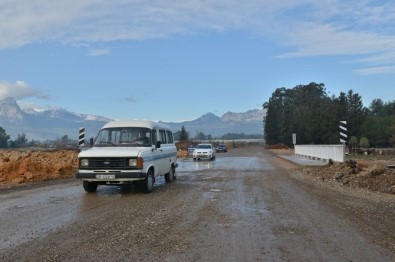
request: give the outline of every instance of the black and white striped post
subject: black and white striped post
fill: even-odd
[[[79,131],[79,147],[83,147],[85,144],[85,139],[84,141],[85,133],[85,128],[80,128]]]
[[[346,143],[348,139],[347,130],[347,121],[340,121],[339,127],[340,129],[340,143],[344,144],[343,145],[343,162],[345,161],[346,147]]]
[[[339,124],[340,132],[340,143],[346,144],[344,143],[346,143],[348,139],[346,138],[348,138],[347,133],[347,121],[340,121],[340,126]]]

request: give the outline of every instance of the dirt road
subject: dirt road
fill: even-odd
[[[194,162],[190,159],[180,160],[176,182],[167,185],[162,178],[157,180],[154,191],[148,195],[132,189],[128,190],[117,187],[99,187],[98,192],[93,194],[85,193],[80,182],[73,179],[46,183],[0,192],[0,261],[231,261],[395,261],[395,196],[363,191],[348,191],[322,184],[313,183],[294,165],[259,147],[232,149],[229,153],[218,154],[215,161]]]

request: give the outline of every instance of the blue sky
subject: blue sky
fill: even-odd
[[[117,1],[91,0],[68,1],[64,0],[0,0],[0,100],[11,95],[24,107],[61,108],[74,112],[99,115],[117,119],[145,119],[169,121],[193,120],[210,111],[220,116],[227,112],[243,112],[253,109],[261,109],[262,104],[267,101],[276,88],[283,87],[292,88],[297,85],[311,82],[324,83],[329,94],[336,96],[351,89],[362,96],[364,105],[368,107],[372,99],[379,98],[386,102],[395,100],[395,2],[391,0],[374,1],[364,0],[320,0],[245,0],[183,0],[161,1],[121,0]]]

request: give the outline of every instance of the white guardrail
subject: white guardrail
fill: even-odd
[[[343,145],[295,145],[295,155],[305,156],[305,157],[322,160],[329,161],[329,158],[330,159],[336,162],[344,162],[345,160],[345,146]]]

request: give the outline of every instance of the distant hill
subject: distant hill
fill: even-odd
[[[113,120],[102,116],[82,114],[70,112],[64,109],[37,110],[32,108],[23,110],[13,98],[7,98],[0,101],[0,126],[4,128],[11,137],[11,139],[15,139],[18,134],[25,133],[28,140],[51,140],[60,138],[66,135],[71,139],[77,139],[78,135],[78,131],[80,127],[85,127],[86,133],[86,137],[95,137],[99,129],[106,123]],[[175,132],[181,130],[183,125],[192,138],[197,132],[201,132],[207,135],[210,134],[215,137],[230,133],[263,134],[263,110],[251,110],[244,113],[238,113],[228,112],[219,117],[212,113],[208,113],[194,120],[179,122],[162,122],[168,125]]]
[[[225,134],[230,133],[259,134],[263,134],[263,110],[254,110],[250,110],[244,113],[238,113],[228,112],[223,115],[219,117],[212,113],[208,113],[194,120],[190,121],[185,121],[176,123],[174,122],[164,122],[168,125],[175,131],[180,131],[183,125],[190,136],[190,137],[194,137],[197,133],[197,132],[201,132],[207,135],[210,134],[214,137],[219,137]]]
[[[28,140],[51,140],[60,138],[66,135],[71,139],[77,139],[80,126],[86,128],[86,135],[90,137],[94,136],[97,132],[106,122],[111,121],[111,119],[99,116],[73,113],[63,109],[38,110],[32,109],[26,110],[22,110],[15,100],[12,98],[7,98],[0,101],[0,126],[4,128],[11,137],[12,140],[19,134],[25,133]]]

